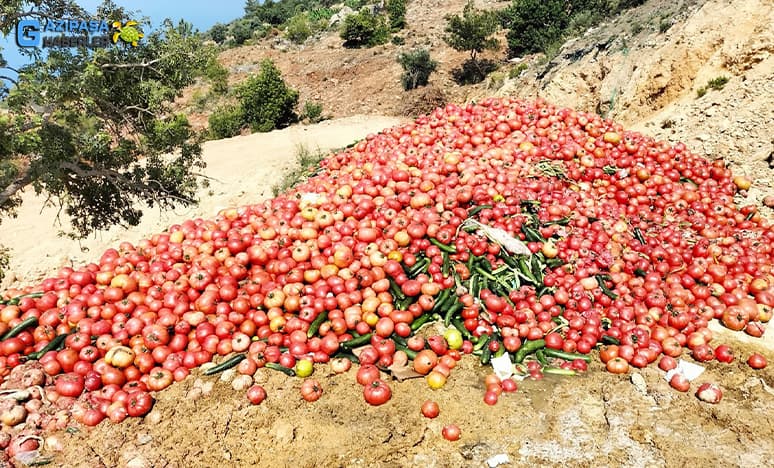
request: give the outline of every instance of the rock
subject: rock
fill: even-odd
[[[634,372],[630,378],[631,382],[637,391],[643,395],[647,395],[647,385],[644,379],[640,373]]]
[[[126,467],[129,468],[145,468],[149,466],[150,466],[144,458],[144,457],[140,456],[136,456],[127,462]]]
[[[355,13],[353,9],[349,7],[344,6],[339,12],[331,16],[328,26],[330,28],[343,22],[346,17],[351,15]]]
[[[152,441],[154,439],[153,438],[150,434],[146,433],[141,433],[137,434],[137,441],[139,445],[144,445]]]
[[[273,426],[271,432],[273,432],[275,438],[279,444],[286,444],[294,440],[295,436],[294,432],[295,430],[294,426],[284,421],[276,421]]]

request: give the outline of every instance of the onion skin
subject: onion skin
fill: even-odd
[[[716,385],[712,383],[704,383],[699,386],[696,392],[696,396],[702,401],[712,404],[716,404],[720,402],[723,394],[721,389]]]

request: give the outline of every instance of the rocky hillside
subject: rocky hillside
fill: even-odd
[[[230,83],[237,83],[256,70],[262,58],[273,58],[289,84],[300,91],[302,103],[308,100],[322,103],[326,115],[337,117],[359,114],[414,115],[445,101],[459,102],[494,95],[544,98],[557,104],[599,113],[662,139],[685,141],[695,152],[745,163],[744,171],[762,180],[770,180],[774,145],[774,3],[768,0],[650,0],[566,43],[552,60],[540,54],[506,61],[504,50],[484,54],[501,65],[485,82],[472,86],[458,86],[452,79],[451,71],[462,63],[467,54],[454,51],[443,42],[446,15],[461,12],[465,0],[411,0],[408,4],[406,29],[401,33],[405,45],[388,44],[364,49],[346,49],[334,30],[295,46],[278,34],[255,45],[225,50],[219,58],[230,72]],[[427,87],[406,93],[400,86],[401,67],[394,60],[400,52],[426,46],[440,66]],[[478,8],[501,9],[508,6],[510,2],[477,0]],[[749,194],[758,201],[770,189],[763,183]],[[206,111],[194,114],[193,120],[206,126]]]
[[[745,169],[756,175],[771,176],[774,154],[774,3],[763,0],[718,0],[705,2],[649,2],[565,45],[557,57],[545,65],[533,68],[518,79],[506,83],[497,93],[502,95],[539,96],[556,103],[601,114],[662,139],[685,142],[695,151],[711,158],[722,157],[734,163],[746,163]],[[712,81],[717,89],[707,84]]]

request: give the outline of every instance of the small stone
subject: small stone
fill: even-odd
[[[152,441],[153,437],[150,434],[146,433],[139,433],[137,436],[137,440],[138,444],[143,445],[144,445]]]
[[[281,444],[286,444],[292,441],[295,437],[294,433],[295,429],[292,425],[286,422],[282,421],[277,421],[273,426],[272,431],[277,442]]]
[[[141,456],[137,456],[128,461],[126,465],[127,468],[145,468],[149,466],[145,459]]]
[[[641,374],[635,372],[631,375],[630,379],[636,390],[643,395],[647,395],[647,385],[644,379]]]

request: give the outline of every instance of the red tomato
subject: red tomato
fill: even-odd
[[[129,416],[134,417],[144,416],[146,414],[150,411],[153,405],[153,398],[149,393],[142,391],[137,391],[131,394],[130,393],[127,403],[127,411]]]
[[[430,400],[426,400],[421,407],[421,413],[426,417],[432,419],[438,416],[440,411],[438,403]]]
[[[262,386],[258,385],[253,385],[248,389],[247,393],[247,397],[250,402],[255,405],[260,405],[265,399],[267,395],[266,391]]]
[[[391,390],[387,383],[380,379],[377,379],[364,386],[364,397],[367,403],[374,406],[378,406],[387,402],[391,397]]]
[[[317,380],[313,379],[307,379],[302,383],[301,388],[301,394],[303,399],[308,402],[312,402],[317,401],[321,397],[323,392],[322,388],[320,384]]]
[[[56,378],[55,385],[55,389],[59,395],[70,397],[76,397],[83,393],[85,386],[84,376],[72,372],[70,373],[62,374]]]

